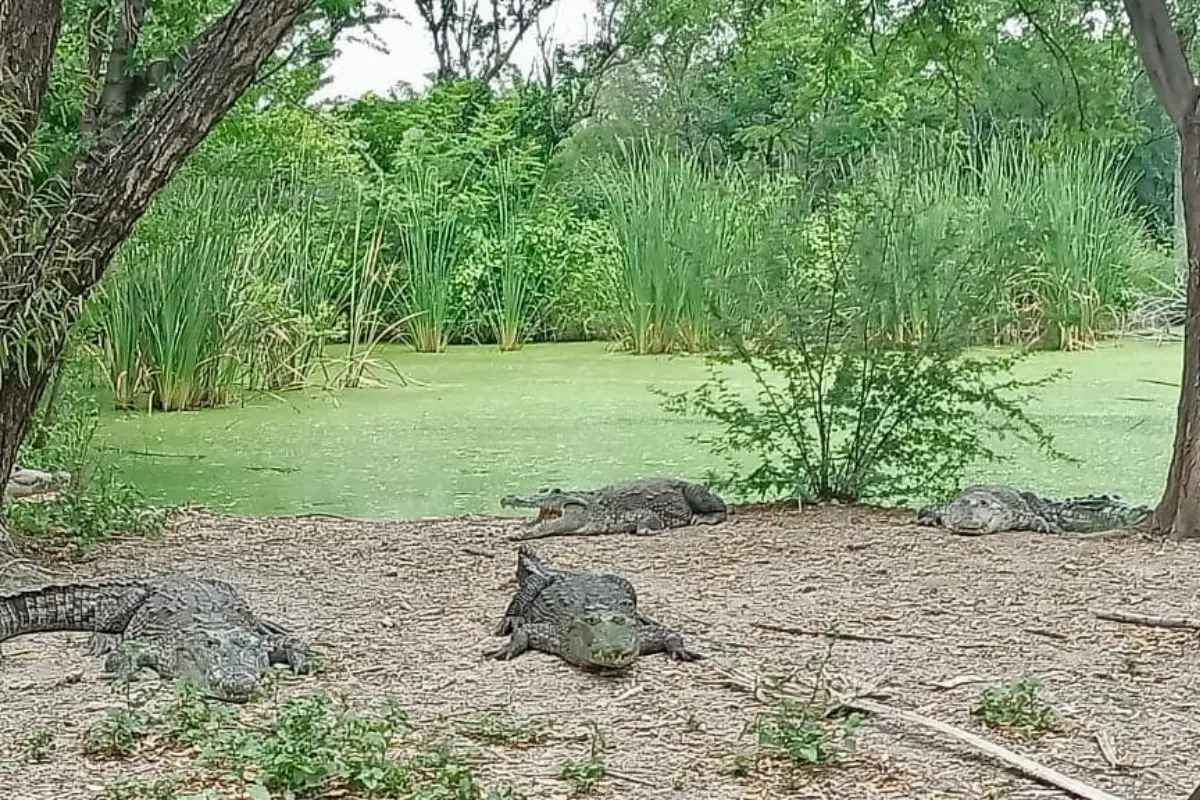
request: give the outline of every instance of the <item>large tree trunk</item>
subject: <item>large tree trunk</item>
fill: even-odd
[[[1176,538],[1200,537],[1200,428],[1200,95],[1181,40],[1175,29],[1165,0],[1124,0],[1124,5],[1151,85],[1160,103],[1174,124],[1180,139],[1180,177],[1188,267],[1187,300],[1182,378],[1173,452],[1166,488],[1153,518],[1153,528]]]
[[[50,220],[38,220],[12,189],[29,190],[20,182],[0,181],[0,392],[0,475],[7,481],[20,445],[82,305],[110,263],[115,252],[161,188],[246,89],[295,21],[316,0],[238,0],[234,8],[195,40],[176,81],[153,100],[117,143],[101,137],[73,176],[66,208]],[[0,103],[21,111],[8,126],[11,156],[24,148],[34,132],[29,119],[38,117],[58,29],[60,0],[0,0],[0,72]],[[24,232],[42,230],[40,238],[31,241]],[[8,164],[0,164],[0,178]]]
[[[1181,135],[1180,154],[1180,175],[1188,268],[1187,285],[1187,311],[1185,326],[1182,379],[1177,414],[1176,432],[1166,489],[1154,515],[1153,528],[1176,538],[1186,538],[1200,535],[1200,118],[1194,108],[1189,114]]]

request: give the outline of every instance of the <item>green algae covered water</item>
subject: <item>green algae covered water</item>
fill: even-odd
[[[243,514],[331,513],[369,517],[407,517],[499,512],[501,495],[550,487],[589,487],[624,478],[667,473],[698,479],[718,461],[686,437],[703,429],[705,422],[668,415],[651,387],[677,392],[697,385],[706,374],[702,357],[636,357],[609,352],[603,343],[535,344],[514,353],[500,353],[493,347],[456,347],[441,355],[422,355],[394,346],[378,354],[425,386],[402,386],[386,371],[378,372],[385,385],[330,394],[314,391],[260,397],[230,408],[167,414],[105,412],[99,440],[124,477],[158,503],[194,503]],[[1031,412],[1056,435],[1059,448],[1084,460],[1081,466],[1054,462],[1018,443],[1004,445],[1014,461],[974,472],[971,478],[1015,482],[1055,493],[1106,491],[1149,502],[1158,498],[1169,461],[1181,360],[1181,345],[1136,342],[1102,346],[1090,352],[1037,354],[1020,368],[1024,378],[1062,368],[1069,378],[1043,389]]]

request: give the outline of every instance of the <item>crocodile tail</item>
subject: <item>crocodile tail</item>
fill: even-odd
[[[1129,504],[1114,495],[1092,495],[1069,498],[1054,504],[1052,515],[1064,530],[1085,531],[1094,531],[1116,529],[1141,524],[1153,514],[1154,509],[1150,506]]]
[[[727,506],[723,499],[705,487],[691,483],[685,483],[680,490],[694,514],[718,514],[727,513]]]
[[[148,586],[143,580],[118,578],[94,582],[48,584],[0,594],[0,641],[27,634],[54,631],[88,631],[102,633],[120,633],[120,630],[105,630],[103,620],[111,616],[110,612],[128,599],[129,592]]]

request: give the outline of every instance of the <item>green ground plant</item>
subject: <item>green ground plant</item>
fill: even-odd
[[[130,760],[136,758],[142,746],[192,752],[194,767],[183,773],[109,785],[114,797],[136,797],[152,788],[187,784],[195,794],[238,792],[253,798],[296,798],[342,796],[412,800],[441,797],[463,800],[516,800],[521,796],[505,784],[486,791],[471,766],[444,741],[427,741],[418,736],[404,711],[388,703],[377,709],[363,709],[342,696],[316,692],[289,700],[271,710],[263,720],[243,721],[235,708],[210,702],[193,687],[181,683],[167,705],[156,711],[137,702],[110,711],[84,734],[84,749],[92,758]]]
[[[1042,694],[1044,686],[1040,680],[1025,678],[1011,684],[987,687],[981,691],[978,702],[971,714],[988,727],[999,728],[1027,736],[1034,736],[1061,729],[1062,721],[1060,715]]]
[[[587,721],[589,731],[588,744],[588,755],[578,759],[567,759],[560,763],[557,772],[558,777],[570,785],[574,794],[583,795],[591,793],[607,775],[607,765],[605,754],[607,743],[604,734],[594,721]]]
[[[10,502],[4,507],[6,522],[26,543],[41,549],[63,548],[69,556],[81,556],[116,535],[154,535],[161,530],[169,510],[151,507],[139,490],[120,479],[113,468],[101,459],[93,446],[99,421],[99,404],[89,388],[91,362],[76,349],[62,364],[40,406],[30,432],[22,446],[17,463],[49,472],[67,472],[71,480],[49,499]]]

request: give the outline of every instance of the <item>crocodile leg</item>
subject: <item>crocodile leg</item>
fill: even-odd
[[[926,526],[935,526],[940,525],[944,509],[944,504],[938,504],[924,507],[918,510],[917,515],[916,524]]]
[[[153,649],[142,646],[135,642],[127,641],[109,652],[104,665],[103,678],[118,684],[124,684],[132,681],[137,672],[143,668],[150,668],[164,677],[162,672],[158,653]]]
[[[119,647],[123,637],[119,634],[94,633],[88,639],[85,645],[84,654],[91,656],[97,656],[112,652]]]
[[[548,624],[519,624],[514,627],[507,643],[497,648],[485,651],[485,657],[497,660],[511,660],[533,648],[535,637],[541,642],[552,637],[552,632],[556,627]]]
[[[266,640],[269,651],[269,664],[286,664],[294,674],[303,674],[311,672],[313,668],[312,650],[308,643],[294,636],[283,634],[270,634]]]
[[[641,656],[661,652],[665,652],[670,660],[681,661],[693,661],[702,660],[704,656],[686,648],[680,635],[663,625],[640,614],[638,618],[640,623],[638,636]]]
[[[705,514],[693,514],[691,524],[696,525],[715,525],[724,522],[727,518],[727,512],[716,512]]]
[[[637,512],[633,520],[634,528],[634,533],[638,535],[651,535],[665,531],[667,527],[660,515],[649,509],[642,509]]]
[[[1049,534],[1062,534],[1065,532],[1056,523],[1040,515],[1031,515],[1027,518],[1022,520],[1020,524],[1022,528],[1035,532]]]

